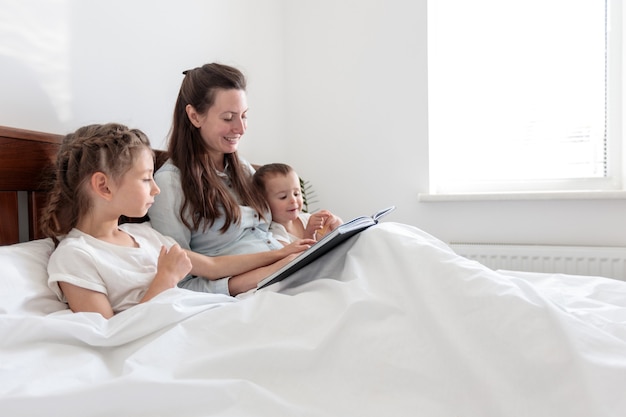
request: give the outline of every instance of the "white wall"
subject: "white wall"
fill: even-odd
[[[284,107],[283,23],[282,2],[278,0],[130,0],[87,1],[77,0],[0,0],[0,124],[28,129],[65,133],[85,124],[116,121],[140,128],[149,135],[155,147],[164,148],[174,103],[183,76],[181,71],[215,61],[237,66],[248,74],[251,115],[255,118],[249,130],[251,137],[257,132],[277,132],[283,122],[278,116]],[[260,151],[270,152],[267,146],[259,147]]]
[[[346,219],[395,203],[399,208],[389,219],[416,225],[447,241],[490,241],[520,243],[626,245],[626,200],[462,202],[419,203],[417,194],[428,190],[426,21],[426,0],[219,0],[115,0],[104,2],[73,0],[0,0],[0,124],[28,129],[65,133],[87,123],[117,121],[146,130],[156,147],[164,147],[174,102],[184,69],[215,61],[239,66],[249,78],[250,125],[240,151],[253,162],[287,161],[315,186],[321,206],[328,207]]]

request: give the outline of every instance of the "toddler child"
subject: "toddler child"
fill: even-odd
[[[279,163],[273,163],[259,167],[252,178],[255,188],[261,192],[267,201],[271,211],[272,221],[269,229],[275,238],[284,244],[292,242],[298,239],[307,238],[318,240],[324,235],[342,224],[342,220],[327,210],[321,210],[311,214],[302,211],[303,207],[303,201],[299,177],[290,165]]]

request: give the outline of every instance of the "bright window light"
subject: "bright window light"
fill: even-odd
[[[609,72],[609,8],[605,2],[597,0],[472,0],[428,1],[429,133],[432,193],[486,192],[613,188],[619,186],[620,178],[609,152],[619,149],[611,143],[608,121],[611,99],[608,94]]]

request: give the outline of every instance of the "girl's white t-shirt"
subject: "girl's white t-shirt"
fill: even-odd
[[[112,244],[95,238],[77,229],[72,229],[61,241],[50,257],[48,268],[48,284],[62,302],[67,302],[59,287],[58,282],[66,282],[77,286],[106,294],[115,314],[139,303],[157,272],[158,257],[162,246],[169,248],[175,243],[173,239],[162,235],[145,223],[139,224],[129,223],[118,227],[134,238],[139,247],[125,247]]]

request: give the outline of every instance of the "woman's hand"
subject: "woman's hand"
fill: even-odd
[[[280,258],[286,257],[292,254],[298,254],[310,248],[316,242],[312,239],[299,239],[287,245],[280,249],[276,250],[276,252],[280,253]]]

